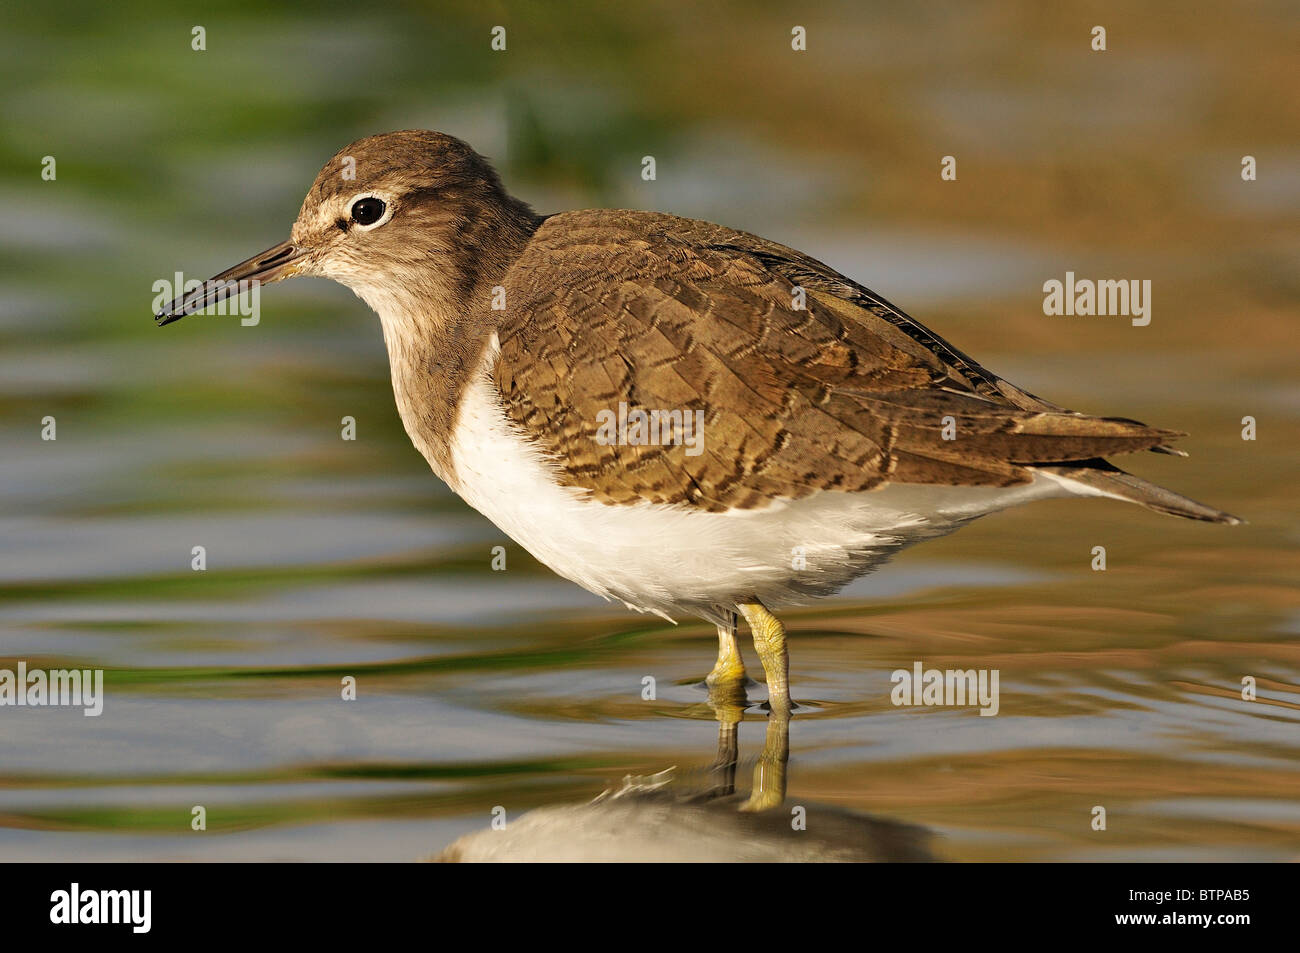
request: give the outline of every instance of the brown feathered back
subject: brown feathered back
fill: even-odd
[[[1178,434],[1124,419],[1085,416],[1051,405],[1001,380],[878,297],[807,256],[740,231],[658,213],[598,210],[560,214],[547,219],[505,277],[507,309],[498,331],[501,348],[494,373],[509,415],[557,464],[563,481],[606,503],[687,503],[712,510],[764,506],[772,497],[799,498],[819,490],[867,490],[889,483],[1008,486],[1032,480],[1028,467],[1159,447]],[[603,411],[616,411],[620,401],[644,410],[704,411],[703,452],[693,457],[684,445],[631,446],[598,441]],[[796,285],[804,289],[804,308],[796,306]],[[945,417],[954,438],[944,440]]]

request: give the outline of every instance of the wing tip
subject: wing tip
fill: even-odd
[[[1138,504],[1155,511],[1183,518],[1225,525],[1247,525],[1247,520],[1197,501],[1117,468],[1103,460],[1097,460],[1094,466],[1087,466],[1094,461],[1087,461],[1073,467],[1049,467],[1037,468],[1087,489],[1090,494],[1098,494]]]

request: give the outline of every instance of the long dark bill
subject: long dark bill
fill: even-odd
[[[213,277],[201,287],[174,299],[155,314],[156,325],[163,326],[242,292],[253,283],[267,283],[289,277],[295,273],[294,264],[306,251],[286,241],[246,260]]]

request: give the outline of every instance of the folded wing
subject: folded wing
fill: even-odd
[[[554,461],[563,481],[608,504],[648,502],[687,504],[712,510],[761,506],[774,496],[796,499],[821,490],[864,491],[890,483],[1008,486],[1029,482],[1035,466],[1078,463],[1110,454],[1161,448],[1178,435],[1130,420],[1079,415],[1030,395],[997,377],[879,297],[798,252],[731,229],[654,213],[591,211],[560,215],[545,224],[506,278],[506,311],[494,376],[510,419]],[[703,413],[704,426],[696,447],[681,443],[634,445],[603,441],[601,428],[621,402],[633,409]]]

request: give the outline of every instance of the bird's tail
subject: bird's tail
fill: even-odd
[[[1087,493],[1107,496],[1136,503],[1156,511],[1180,517],[1223,524],[1236,525],[1246,521],[1225,512],[1193,500],[1124,471],[1103,460],[1090,460],[1072,464],[1040,467],[1035,468],[1054,475],[1069,484],[1077,484]]]

